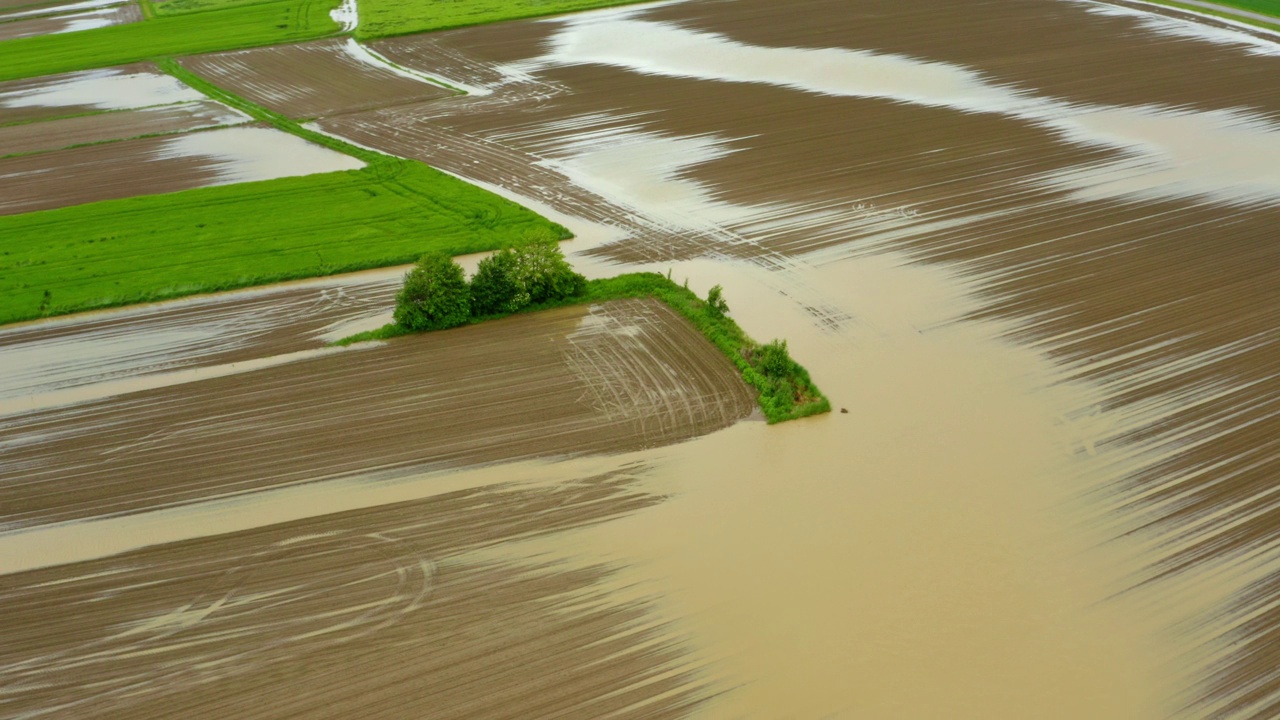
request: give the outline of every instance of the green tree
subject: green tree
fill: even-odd
[[[575,272],[563,255],[558,243],[551,241],[534,241],[513,249],[514,263],[512,270],[512,280],[517,289],[517,301],[523,305],[540,303],[575,296],[584,291],[586,286],[586,278]]]
[[[521,291],[514,281],[515,255],[511,249],[505,249],[480,261],[470,286],[471,298],[471,313],[476,316],[482,316],[514,312],[520,309]]]
[[[462,268],[446,254],[432,253],[422,257],[415,267],[405,276],[404,284],[396,299],[396,306],[393,317],[396,323],[410,330],[442,329],[457,326],[467,322],[470,315],[470,291]]]
[[[723,290],[722,286],[717,284],[710,289],[707,298],[707,309],[713,318],[719,319],[723,317],[730,311],[727,302],[723,297]]]
[[[563,255],[557,242],[550,240],[535,240],[510,249],[503,250],[480,262],[471,284],[471,312],[477,316],[515,312],[529,305],[564,299],[580,295],[586,288],[586,278],[574,271]]]
[[[791,374],[793,362],[789,356],[786,340],[774,340],[760,347],[756,353],[758,369],[767,377],[773,379],[784,378]]]

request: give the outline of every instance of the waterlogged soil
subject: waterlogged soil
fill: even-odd
[[[332,131],[523,193],[568,212],[626,228],[631,238],[592,251],[606,263],[664,263],[721,254],[776,270],[783,302],[800,304],[823,334],[856,335],[874,312],[815,280],[820,268],[883,289],[887,279],[853,269],[880,252],[946,270],[974,301],[961,323],[1002,323],[1001,340],[1045,354],[1053,381],[1089,388],[1054,414],[1062,424],[1095,428],[1075,450],[1087,466],[1071,483],[1096,500],[1080,521],[1108,538],[1130,537],[1123,572],[1110,577],[1121,588],[1163,576],[1161,615],[1171,629],[1177,694],[1192,716],[1270,717],[1280,681],[1274,649],[1280,616],[1267,602],[1280,588],[1280,518],[1268,500],[1280,457],[1275,368],[1280,366],[1280,249],[1273,240],[1280,211],[1280,47],[1262,35],[1087,2],[965,3],[772,3],[749,0],[731,5],[682,3],[384,41],[374,47],[397,62],[484,88],[491,92],[321,121]],[[1090,717],[1133,717],[1134,707],[1090,708]],[[912,323],[924,334],[958,320]],[[1249,617],[1245,643],[1234,646],[1240,623]],[[1156,717],[1173,711],[1157,703],[1143,711]],[[995,450],[986,460],[993,469],[1007,460]]]
[[[476,555],[478,548],[612,520],[661,501],[635,488],[634,469],[587,474],[552,487],[495,486],[435,493],[427,498],[119,555],[113,558],[6,576],[0,590],[0,629],[7,640],[0,649],[6,691],[0,711],[13,718],[47,711],[58,717],[183,718],[210,713],[246,718],[473,717],[682,718],[705,694],[674,639],[650,618],[644,601],[624,607],[600,604],[596,588],[613,574],[607,567],[565,568],[534,560],[518,563],[498,562]],[[80,607],[49,628],[50,607]],[[341,669],[340,679],[317,668]]]
[[[241,182],[362,168],[361,161],[270,128],[250,125],[165,137],[151,137],[15,157],[0,160],[0,215],[18,214],[100,201]]]
[[[0,125],[108,110],[121,110],[184,102],[204,101],[205,96],[147,63],[129,65],[0,83]]]
[[[79,31],[143,21],[143,17],[139,6],[133,3],[129,3],[113,7],[53,16],[14,20],[7,22],[0,22],[0,41],[20,38]],[[0,15],[0,21],[8,19]]]
[[[30,409],[31,397],[19,396],[0,423],[8,469],[22,480],[0,486],[6,521],[26,525],[124,512],[330,477],[425,468],[437,469],[541,457],[609,453],[672,444],[731,424],[753,413],[753,397],[730,362],[669,308],[655,301],[636,300],[557,310],[408,338],[377,347],[324,353],[258,369],[249,363],[214,366],[216,372],[190,372],[177,385],[161,374],[127,386],[117,395],[98,397],[92,384],[58,396],[69,406]]]
[[[783,336],[836,406],[850,411],[778,426],[740,422],[708,436],[684,436],[671,418],[729,426],[740,414],[686,402],[675,380],[624,359],[622,339],[651,342],[607,317],[572,322],[522,351],[527,377],[487,352],[519,333],[501,332],[442,370],[422,361],[435,344],[495,325],[412,339],[409,345],[300,356],[263,368],[251,364],[278,351],[306,353],[300,338],[323,329],[305,313],[207,315],[260,329],[230,332],[226,348],[200,334],[157,338],[146,355],[173,358],[193,373],[159,380],[144,360],[118,360],[117,371],[156,386],[105,397],[86,376],[94,360],[55,365],[81,400],[11,416],[7,452],[27,459],[4,487],[9,522],[80,519],[6,534],[6,664],[15,674],[16,708],[57,708],[60,697],[127,717],[197,709],[263,715],[421,716],[427,707],[471,717],[1273,718],[1280,693],[1280,517],[1270,499],[1280,464],[1280,49],[1259,35],[1085,2],[670,3],[375,42],[374,48],[396,62],[473,90],[462,96],[322,118],[319,126],[364,144],[422,160],[535,202],[573,229],[605,226],[618,238],[576,252],[575,262],[591,274],[617,274],[620,265],[672,271],[698,291],[722,284],[735,317],[755,337]],[[459,465],[529,457],[544,459],[414,479],[425,447]],[[7,630],[34,624],[53,607],[99,608],[61,633]],[[38,358],[41,337],[75,346],[70,323],[22,329]],[[472,591],[448,594],[442,581],[416,605],[423,580],[454,569]],[[23,376],[36,398],[59,391],[37,368]],[[504,410],[511,392],[543,409],[534,418]],[[92,668],[93,683],[72,682],[43,668]],[[373,449],[399,467],[343,464]],[[121,316],[95,319],[97,331],[134,332]],[[634,455],[547,460],[586,449]],[[360,320],[346,309],[320,313],[327,323]]]
[[[0,154],[23,154],[146,136],[170,134],[245,122],[250,118],[212,100],[122,111],[0,127]]]
[[[453,95],[456,91],[397,72],[377,62],[352,40],[338,39],[191,57],[181,60],[184,66],[220,87],[290,117],[309,118],[415,102]]]

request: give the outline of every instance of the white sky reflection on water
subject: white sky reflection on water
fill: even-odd
[[[1042,96],[1025,89],[999,84],[965,67],[892,54],[837,48],[816,49],[756,46],[670,24],[632,18],[634,8],[565,20],[545,56],[520,66],[526,70],[577,64],[602,64],[646,74],[724,82],[761,83],[825,95],[880,99],[965,112],[1003,115],[1049,129],[1070,142],[1111,148],[1123,152],[1131,174],[1143,177],[1095,186],[1090,178],[1075,186],[1071,175],[1048,177],[1044,182],[1118,196],[1201,195],[1238,203],[1242,196],[1280,202],[1280,127],[1244,110],[1200,112],[1148,106],[1128,107],[1077,104]]]

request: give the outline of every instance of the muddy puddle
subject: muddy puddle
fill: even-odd
[[[771,428],[737,413],[676,444],[661,418],[696,416],[616,374],[639,366],[583,348],[556,361],[586,379],[570,395],[548,397],[538,417],[515,417],[482,394],[508,385],[480,342],[457,368],[480,389],[471,397],[437,393],[419,353],[379,347],[50,411],[48,427],[24,426],[10,522],[75,521],[9,532],[0,544],[92,548],[103,537],[143,538],[110,550],[122,555],[69,552],[9,568],[13,607],[36,607],[48,582],[69,598],[103,597],[104,614],[63,638],[24,638],[13,656],[43,667],[130,652],[108,628],[173,629],[161,647],[171,675],[122,664],[102,695],[64,686],[24,691],[20,707],[55,707],[66,696],[125,715],[187,702],[260,713],[263,697],[310,714],[339,714],[390,660],[378,649],[410,632],[460,639],[442,658],[488,659],[479,681],[422,655],[399,656],[395,677],[431,678],[370,711],[385,716],[1272,718],[1279,698],[1280,517],[1272,498],[1280,463],[1277,60],[1264,43],[1167,30],[1167,19],[1081,2],[670,3],[374,43],[374,50],[413,69],[484,92],[322,118],[317,127],[494,186],[596,239],[566,248],[588,274],[670,270],[700,293],[723,285],[734,317],[759,340],[784,336],[838,409],[835,414]],[[488,593],[428,595],[445,604],[430,616],[401,596],[382,605],[346,584],[329,604],[301,595],[343,618],[345,598],[372,609],[343,657],[319,640],[305,613],[250,616],[258,595],[308,588],[317,576],[396,572],[417,589],[429,558]],[[276,688],[254,683],[245,668],[282,654],[346,671],[351,689],[321,689],[300,670]],[[586,453],[563,463],[548,460],[421,477],[377,474],[455,452],[461,466],[573,448]],[[547,433],[572,407],[595,432],[602,417],[653,442],[595,447],[571,433]],[[189,484],[114,488],[101,475],[188,463]],[[374,534],[425,549],[346,563],[335,546]],[[254,553],[292,538],[314,550],[297,575]],[[476,501],[491,511],[463,546],[408,526],[449,531]],[[239,601],[210,581],[229,567],[263,567]],[[195,401],[219,410],[186,435],[146,433],[177,426]],[[396,412],[460,418],[396,435]],[[230,508],[211,495],[273,486],[241,497],[246,524],[222,520]],[[306,456],[273,465],[287,433],[304,433]],[[412,378],[413,391],[368,393],[377,380]],[[556,332],[569,348],[576,334],[611,321],[570,322]],[[620,664],[588,680],[594,647]],[[279,642],[227,646],[240,632],[268,632]],[[519,627],[554,627],[492,654]],[[551,380],[516,385],[535,404]],[[298,334],[262,331],[290,349]],[[478,439],[484,421],[512,430]]]

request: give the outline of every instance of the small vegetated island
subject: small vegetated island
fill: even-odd
[[[813,383],[807,371],[790,357],[785,339],[762,344],[755,342],[728,316],[729,308],[719,285],[712,288],[705,299],[661,274],[647,272],[631,273],[591,281],[573,270],[552,238],[530,240],[498,252],[481,261],[469,282],[461,266],[446,254],[435,252],[425,255],[405,277],[404,284],[397,296],[393,323],[337,341],[338,345],[388,339],[413,333],[448,329],[518,314],[577,304],[600,303],[618,299],[650,297],[662,301],[686,319],[738,367],[744,381],[759,391],[758,401],[765,417],[770,424],[831,411],[829,401]]]

